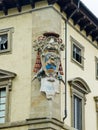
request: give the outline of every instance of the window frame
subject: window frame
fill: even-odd
[[[82,68],[84,68],[84,58],[85,60],[84,55],[84,47],[77,41],[72,37],[71,38],[71,61],[75,63]],[[80,58],[81,56],[81,62],[77,61],[74,57],[73,54],[74,50],[74,46],[76,46],[79,50],[80,48],[81,53]]]
[[[82,114],[81,112],[82,118],[81,122],[82,130],[85,130],[85,117],[84,119],[85,115],[85,106],[84,108],[85,102],[85,95],[83,94],[79,91],[77,89],[74,85],[72,88],[71,86],[71,104],[72,108],[71,106],[71,112],[72,116],[70,117],[72,117],[71,121],[72,123],[72,127],[74,127],[75,122],[74,118],[75,120],[74,113],[74,96],[79,97],[77,98],[81,99],[82,105],[81,107],[82,111],[81,109]]]
[[[5,112],[5,122],[1,123],[0,124],[3,124],[10,121],[10,109],[11,111],[10,104],[10,92],[12,89],[12,81],[16,76],[16,74],[15,73],[0,69],[0,89],[5,88],[6,90],[6,99]]]
[[[96,112],[96,118],[97,130],[98,128],[98,96],[95,96],[94,98],[95,102]]]
[[[5,118],[6,110],[5,112],[6,106],[6,88],[4,87],[2,88],[0,88],[0,123],[4,122],[2,120],[3,118],[5,123]],[[4,99],[4,100],[3,101],[3,99]]]
[[[0,81],[0,89],[2,90],[4,87],[6,92],[6,97],[5,110],[5,122],[2,123],[8,122],[9,118],[9,114],[8,116],[9,110],[9,93],[11,89],[10,88],[11,86],[9,84],[10,81],[4,80],[6,81]],[[0,124],[2,124],[1,122]]]
[[[95,58],[95,72],[96,78],[98,81],[98,58],[96,56]]]
[[[1,81],[0,83],[0,89],[3,90],[1,89],[5,88],[6,97],[5,106],[5,121],[4,122],[0,122],[0,124],[2,124],[8,121],[8,116],[9,118],[8,113],[8,109],[9,111],[8,107],[9,103],[8,104],[9,98],[8,94],[9,96],[9,92],[7,84],[5,84],[5,83],[1,85]]]
[[[8,41],[7,45],[8,45],[7,49],[3,50],[0,50],[0,54],[8,53],[12,51],[12,36],[13,28],[7,28],[9,29],[4,29],[0,30],[0,36],[3,35],[7,34]]]
[[[82,107],[83,105],[82,104],[83,102],[81,98],[76,95],[75,94],[73,98],[74,102],[73,100],[74,104],[73,108],[74,107],[73,112],[74,110],[74,112],[73,116],[74,114],[74,127],[78,129],[78,127],[81,128],[80,130],[82,130],[82,123],[81,121],[83,117],[82,116],[83,111],[82,113]]]
[[[80,100],[81,98],[82,104],[81,110],[82,108],[82,114],[81,112],[82,116],[82,120],[81,124],[82,126],[82,130],[85,130],[85,110],[86,98],[86,94],[90,93],[91,91],[89,87],[85,81],[81,78],[79,77],[77,77],[73,79],[68,81],[69,85],[70,85],[71,99],[71,123],[73,128],[74,126],[74,121],[75,123],[74,118],[74,96],[78,97]]]

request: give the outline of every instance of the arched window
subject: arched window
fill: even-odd
[[[77,77],[78,78],[75,78],[69,81],[71,92],[71,104],[72,108],[71,106],[72,110],[71,108],[72,116],[71,115],[72,119],[72,127],[73,127],[79,130],[85,130],[85,121],[84,117],[85,107],[84,108],[86,101],[86,97],[85,95],[91,92],[90,89],[85,81],[81,78]]]

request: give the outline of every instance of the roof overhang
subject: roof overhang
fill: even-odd
[[[86,36],[87,36],[91,35],[92,37],[92,41],[97,41],[98,43],[98,19],[85,5],[79,0],[58,0],[58,2],[57,2],[60,6],[61,7],[61,11],[64,11],[67,15],[68,20],[70,17],[73,21],[74,23],[74,27],[75,25],[79,25],[80,27],[80,31],[85,30],[86,32]]]
[[[80,27],[80,31],[84,30],[86,31],[86,35],[89,36],[89,35],[92,36],[92,41],[97,41],[98,43],[98,19],[84,4],[79,0],[47,0],[48,2],[48,4],[52,4],[56,3],[60,6],[61,10],[62,11],[63,11],[67,14],[67,18],[69,19],[71,18],[73,20],[74,24],[74,26],[77,25],[81,26]],[[41,1],[43,0],[0,0],[0,10],[4,10],[2,11],[6,14],[4,15],[8,15],[8,9],[13,8],[17,8],[20,13],[22,10],[22,6],[27,5],[29,5],[29,3],[32,7],[33,9],[35,6],[35,2]]]

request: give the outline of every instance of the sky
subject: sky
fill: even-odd
[[[81,0],[87,7],[98,19],[98,0]]]

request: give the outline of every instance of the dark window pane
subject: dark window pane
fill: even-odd
[[[8,49],[8,34],[2,34],[4,35],[0,35],[0,50],[4,50]]]
[[[97,63],[96,68],[96,72],[97,70],[96,74],[98,77],[98,60],[97,62],[96,65]]]
[[[81,49],[79,48],[75,45],[73,45],[73,58],[80,63],[82,62],[81,55]]]
[[[82,100],[76,96],[74,96],[74,127],[79,130],[82,130]]]
[[[7,96],[6,95],[6,89],[4,88],[0,90],[0,98],[3,97]]]

